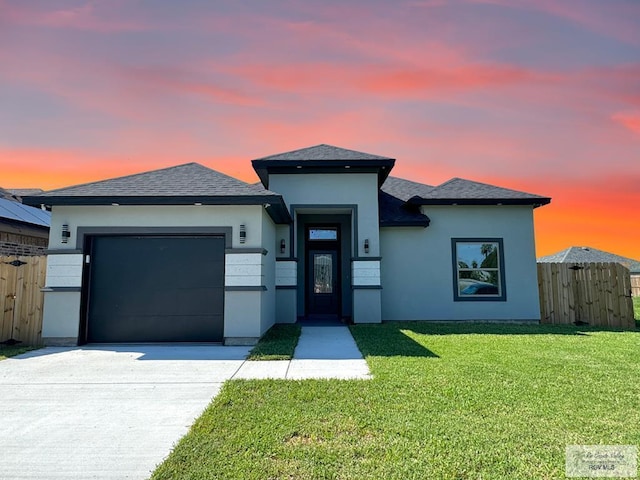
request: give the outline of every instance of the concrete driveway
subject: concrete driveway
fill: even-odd
[[[8,480],[21,479],[145,479],[163,459],[218,392],[223,382],[233,376],[242,365],[250,347],[143,345],[139,346],[98,346],[71,348],[45,348],[0,362],[0,477]]]

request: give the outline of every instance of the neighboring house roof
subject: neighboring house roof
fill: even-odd
[[[51,215],[50,212],[37,208],[24,205],[14,200],[9,200],[5,198],[0,198],[0,219],[15,222],[49,228]]]
[[[28,196],[37,195],[43,192],[43,190],[38,188],[24,188],[22,189],[11,189],[7,190],[14,198],[21,199],[21,197]]]
[[[189,163],[183,165],[49,191],[33,196],[27,196],[23,198],[24,203],[32,205],[113,205],[187,205],[196,203],[209,204],[229,204],[244,205],[263,204],[268,205],[267,211],[277,223],[290,223],[290,216],[281,196],[258,185],[249,184],[196,163]]]
[[[343,172],[350,169],[351,172],[377,172],[380,185],[384,182],[395,163],[395,159],[387,157],[366,153],[325,144],[313,146],[268,156],[252,160],[252,164],[263,185],[268,188],[269,183],[269,173],[330,173]]]
[[[640,261],[590,247],[583,247],[573,246],[551,255],[545,256],[538,258],[538,262],[549,263],[584,263],[603,262],[608,263],[610,262],[619,263],[628,268],[633,273],[640,273]]]

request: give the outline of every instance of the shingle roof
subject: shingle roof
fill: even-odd
[[[252,164],[264,187],[269,188],[269,175],[273,173],[301,174],[314,173],[377,173],[379,186],[384,182],[395,163],[395,159],[342,148],[325,144],[300,149],[268,156],[252,160]]]
[[[477,204],[531,204],[535,206],[543,205],[550,202],[550,198],[534,194],[514,190],[459,178],[454,178],[446,182],[433,188],[429,191],[418,195],[419,198],[411,199],[411,202],[426,205],[436,205],[457,203],[470,205]]]
[[[582,263],[603,262],[607,263],[612,262],[621,264],[628,268],[633,273],[640,273],[640,261],[590,247],[583,247],[573,246],[556,253],[538,258],[538,262],[549,263]]]
[[[103,196],[134,197],[232,196],[277,195],[258,185],[249,184],[196,163],[190,163],[172,167],[74,186],[43,192],[37,197],[99,197]]]
[[[180,205],[197,203],[210,204],[268,204],[273,207],[268,211],[277,223],[287,223],[291,219],[281,196],[264,188],[260,185],[252,185],[221,173],[196,163],[189,163],[182,165],[106,180],[44,192],[38,195],[24,197],[23,202],[32,205],[109,205],[113,203],[135,205],[145,205],[168,204]]]
[[[419,212],[419,206],[407,204],[406,202],[384,191],[380,191],[378,200],[379,210],[379,224],[381,227],[396,226],[416,226],[427,227],[430,223],[429,217]]]
[[[413,197],[422,197],[429,194],[435,187],[428,185],[396,177],[389,176],[384,183],[381,188],[385,192],[406,202]]]
[[[13,200],[9,200],[4,198],[0,198],[0,218],[12,221],[45,227],[50,227],[50,212],[25,205]]]
[[[317,161],[340,161],[347,160],[351,161],[366,160],[393,160],[393,158],[376,155],[366,153],[325,144],[313,146],[286,152],[276,154],[256,159],[257,160],[272,160],[300,162]]]

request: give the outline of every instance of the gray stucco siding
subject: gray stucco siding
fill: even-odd
[[[98,234],[123,232],[140,235],[171,233],[223,234],[227,239],[227,251],[225,255],[225,292],[224,310],[225,339],[232,343],[252,341],[260,337],[275,321],[275,225],[262,205],[194,206],[54,206],[52,214],[52,232],[60,232],[63,224],[69,225],[71,237],[67,243],[63,243],[61,235],[51,235],[49,244],[51,265],[46,284],[54,290],[46,292],[43,326],[43,337],[48,337],[53,344],[57,338],[78,338],[80,322],[80,306],[81,292],[56,291],[56,287],[81,287],[83,256],[77,249],[83,247],[82,231]],[[245,225],[246,241],[241,244],[240,235],[240,225]]]
[[[540,314],[537,281],[532,208],[528,206],[431,206],[422,209],[432,220],[428,229],[410,227],[381,229],[381,240],[382,316],[383,320],[491,320],[538,321]],[[504,268],[507,296],[507,301],[455,301],[453,287],[452,238],[499,238],[503,239]]]

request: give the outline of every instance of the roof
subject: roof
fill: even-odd
[[[435,187],[428,185],[396,177],[389,176],[381,188],[385,192],[406,202],[415,196],[420,197],[429,194]]]
[[[32,205],[123,205],[185,205],[197,203],[208,204],[241,204],[246,205],[261,204],[270,205],[268,211],[277,223],[288,223],[291,219],[281,196],[258,185],[249,184],[196,163],[189,163],[167,168],[44,192],[38,195],[24,197],[23,202]]]
[[[458,204],[478,205],[489,204],[529,204],[542,205],[550,202],[550,198],[459,178],[454,178],[437,186],[433,186],[395,177],[389,176],[380,189],[385,192],[408,203],[419,205],[435,205]]]
[[[423,192],[408,200],[409,202],[424,205],[449,205],[453,204],[468,205],[492,205],[496,204],[511,205],[531,205],[535,207],[547,204],[552,200],[548,197],[528,193],[459,178],[454,178],[442,184]]]
[[[48,228],[50,225],[50,212],[37,208],[24,205],[16,201],[0,198],[0,219]]]
[[[626,267],[633,273],[640,273],[640,261],[590,247],[583,247],[573,246],[556,253],[538,258],[538,262],[549,263],[584,263],[603,262],[607,263],[611,262],[615,263],[619,263]]]
[[[270,173],[322,173],[365,172],[378,173],[380,186],[384,181],[395,164],[395,159],[388,157],[361,152],[325,144],[314,146],[276,154],[252,160],[252,164],[264,186],[268,188],[268,178]]]
[[[418,206],[408,204],[402,200],[384,191],[380,191],[378,200],[379,210],[379,223],[380,227],[398,226],[398,227],[413,226],[427,227],[430,223],[429,217],[421,213]]]
[[[16,198],[20,198],[26,196],[37,195],[43,192],[43,190],[38,188],[23,188],[21,189],[11,189],[7,190],[12,196]]]

